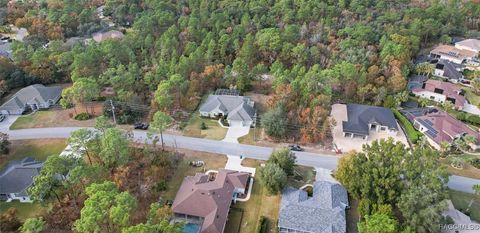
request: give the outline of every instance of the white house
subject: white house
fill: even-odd
[[[254,102],[250,98],[242,96],[222,95],[210,95],[205,103],[201,106],[199,111],[201,116],[213,118],[226,117],[227,120],[230,126],[254,126],[255,124],[256,112],[254,108]]]
[[[480,40],[476,39],[465,39],[467,40],[460,41],[456,43],[455,42],[455,47],[459,49],[472,51],[478,54],[480,51]]]
[[[33,184],[34,177],[38,175],[43,165],[43,162],[37,161],[30,157],[27,157],[22,160],[13,161],[8,164],[0,173],[0,200],[4,200],[8,202],[14,200],[18,200],[21,202],[32,202],[27,192],[28,188]]]
[[[413,94],[419,97],[428,99],[432,100],[436,102],[442,103],[446,101],[450,101],[454,106],[457,110],[461,110],[465,107],[466,100],[461,89],[454,84],[437,80],[431,79],[424,83],[422,87],[414,88],[412,91]]]
[[[473,60],[474,60],[477,55],[477,53],[473,51],[464,49],[460,49],[454,46],[448,45],[439,45],[430,52],[430,57],[434,58],[439,59],[450,61],[457,64],[462,64],[467,63]]]
[[[20,115],[24,112],[29,108],[34,111],[41,109],[46,109],[53,105],[57,103],[61,96],[62,88],[59,86],[46,87],[40,84],[36,84],[20,89],[15,95],[2,105],[0,107],[0,113],[7,115]]]

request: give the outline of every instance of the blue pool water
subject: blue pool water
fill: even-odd
[[[200,229],[200,225],[197,224],[187,223],[184,227],[182,231],[184,233],[198,233]]]

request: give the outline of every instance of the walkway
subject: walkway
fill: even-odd
[[[245,172],[251,173],[252,176],[255,176],[256,169],[251,167],[245,167],[241,165],[242,161],[245,157],[241,154],[240,156],[236,155],[227,154],[227,162],[225,166],[225,169]],[[248,134],[250,129],[250,127],[242,126],[231,126],[233,127],[229,127],[227,133],[225,137],[222,141],[227,142],[238,144],[238,138],[239,138]]]

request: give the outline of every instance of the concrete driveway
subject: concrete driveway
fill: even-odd
[[[477,106],[467,103],[465,103],[463,110],[465,112],[480,116],[480,110]]]
[[[0,123],[0,132],[4,132],[4,133],[8,131],[10,127],[20,116],[11,116],[7,115],[5,119],[1,122]]]
[[[225,169],[245,172],[251,173],[253,177],[255,174],[256,169],[251,167],[245,167],[241,165],[242,160],[245,158],[244,155],[240,155],[243,157],[241,157],[237,155],[233,155],[227,154],[227,162],[225,166]],[[227,133],[225,137],[222,141],[232,143],[238,144],[238,138],[239,138],[248,134],[250,130],[250,126],[231,126],[230,128],[229,126]]]
[[[225,137],[222,141],[236,143],[238,143],[238,138],[239,138],[248,134],[250,130],[250,127],[244,126],[231,126],[230,128],[229,126],[227,133]]]

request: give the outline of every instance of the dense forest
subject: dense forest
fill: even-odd
[[[29,33],[23,43],[14,42],[13,63],[5,59],[0,60],[1,93],[34,82],[48,83],[73,82],[73,87],[64,91],[64,106],[71,106],[74,102],[95,100],[102,87],[113,87],[116,92],[115,100],[126,102],[134,101],[138,104],[151,104],[153,108],[173,113],[180,109],[194,110],[203,94],[219,87],[235,87],[242,91],[250,90],[260,81],[264,93],[271,94],[269,104],[272,112],[279,108],[286,110],[269,113],[286,119],[286,124],[298,127],[301,140],[305,142],[320,141],[327,137],[331,123],[327,119],[330,103],[338,101],[352,101],[380,105],[404,90],[412,67],[411,59],[425,46],[441,41],[448,43],[453,36],[477,35],[480,24],[480,5],[474,1],[415,1],[331,0],[317,1],[309,0],[189,1],[61,0],[34,1],[14,1],[0,0],[0,24],[27,28]],[[65,43],[69,38],[87,36],[105,28],[97,13],[97,7],[105,5],[104,12],[126,36],[121,40],[111,40],[100,43]],[[263,74],[270,74],[270,82],[261,83]]]

